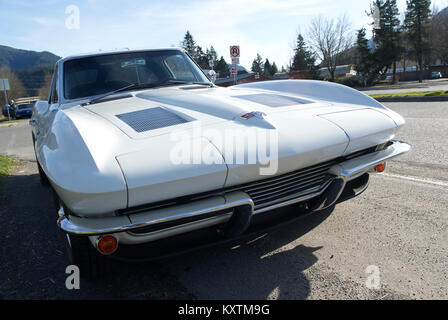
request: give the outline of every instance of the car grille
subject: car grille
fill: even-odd
[[[339,162],[333,160],[278,176],[232,188],[232,190],[241,190],[245,192],[251,197],[254,202],[255,207],[255,211],[270,206],[316,192],[324,188],[333,177],[327,173],[330,167]]]
[[[198,194],[158,202],[140,206],[123,209],[117,211],[117,215],[132,214],[170,206],[179,205],[211,196],[222,194],[233,191],[244,191],[253,199],[255,207],[254,210],[257,211],[289,200],[303,197],[323,190],[333,180],[334,176],[328,173],[330,167],[343,161],[374,152],[380,147],[384,148],[387,144],[379,146],[374,146],[351,154],[344,157],[338,158],[284,174],[253,182]]]

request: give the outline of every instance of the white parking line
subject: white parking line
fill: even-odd
[[[381,176],[389,177],[394,178],[406,180],[416,182],[435,185],[437,186],[448,187],[448,182],[440,180],[434,179],[425,178],[425,179],[417,177],[412,176],[408,176],[390,173],[382,173]]]

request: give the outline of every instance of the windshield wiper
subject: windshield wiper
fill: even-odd
[[[111,95],[125,91],[135,89],[153,88],[155,87],[171,85],[182,84],[186,84],[205,85],[213,88],[213,84],[210,82],[194,82],[175,80],[171,79],[169,80],[157,83],[137,83],[131,84],[113,91],[108,92],[85,103],[82,105],[88,105],[96,103],[101,100]]]
[[[117,93],[128,90],[140,87],[140,84],[136,83],[134,83],[126,86],[104,94],[100,96],[90,100],[82,105],[93,104],[103,99],[104,98]]]
[[[174,84],[172,85],[181,84],[191,84],[200,85],[204,85],[208,86],[213,87],[213,83],[209,82],[198,82],[186,81],[171,79],[158,83],[156,83],[152,86],[154,87],[163,86]]]

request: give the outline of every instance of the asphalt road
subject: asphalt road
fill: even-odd
[[[409,142],[413,148],[410,154],[389,162],[386,173],[373,176],[368,190],[360,196],[337,206],[334,211],[310,215],[284,228],[234,243],[211,248],[153,263],[131,264],[117,263],[113,276],[99,283],[82,282],[80,290],[69,291],[65,287],[65,268],[67,264],[60,235],[56,227],[50,192],[39,185],[36,166],[33,160],[28,127],[22,124],[8,128],[0,127],[0,153],[14,155],[24,159],[13,175],[5,181],[0,199],[0,224],[4,227],[0,237],[1,256],[0,281],[0,297],[16,299],[42,298],[87,299],[91,298],[142,299],[190,298],[209,299],[448,299],[448,293],[448,144],[448,102],[432,102],[428,103],[387,103],[389,107],[403,115],[408,123],[396,138]],[[372,276],[372,269],[378,276],[379,289],[368,288],[366,283]],[[4,141],[6,136],[15,140],[14,145]],[[292,207],[284,210],[296,210]]]

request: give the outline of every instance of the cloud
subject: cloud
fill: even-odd
[[[272,24],[272,29],[279,31],[275,24],[281,24],[283,18],[294,21],[296,17],[315,14],[317,8],[324,0],[305,0],[301,1],[293,0],[282,1],[266,0],[230,0],[226,1],[194,1],[178,3],[167,2],[159,3],[150,3],[142,7],[136,12],[129,12],[130,16],[149,28],[154,29],[158,26],[163,26],[182,37],[185,30],[190,30],[198,44],[204,47],[212,46],[229,61],[228,53],[230,44],[240,44],[242,48],[241,63],[247,67],[250,67],[252,60],[258,52],[269,57],[271,61],[276,59],[278,65],[286,65],[289,61],[291,39],[295,37],[295,31],[297,27],[297,22],[292,22],[289,30],[279,33],[275,40],[269,37],[271,42],[267,43],[263,35],[272,31],[262,32],[268,25]]]
[[[31,20],[40,25],[46,27],[51,26],[52,24],[48,18],[42,17],[32,17]]]

